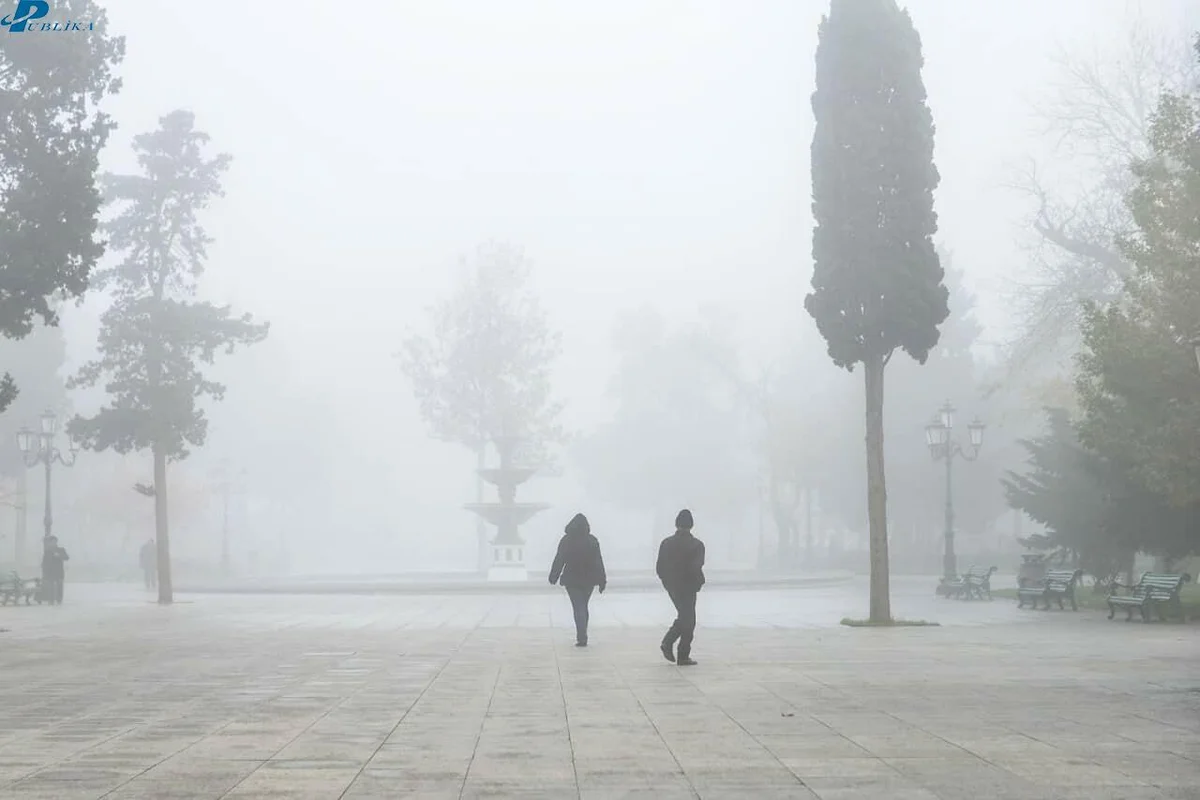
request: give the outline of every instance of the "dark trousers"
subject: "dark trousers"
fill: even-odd
[[[588,633],[589,613],[588,606],[594,587],[590,586],[567,586],[566,589],[572,604],[576,633],[576,639],[578,643],[588,643]]]
[[[44,581],[44,595],[50,604],[61,604],[63,599],[63,592],[64,578],[60,575],[49,575]]]
[[[687,659],[690,655],[696,623],[696,614],[697,592],[685,590],[667,590],[677,612],[677,616],[663,639],[664,644],[673,645],[678,641],[678,649],[677,658],[681,660]]]

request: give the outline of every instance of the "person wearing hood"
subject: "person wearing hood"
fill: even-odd
[[[572,603],[576,633],[576,647],[586,647],[588,643],[589,601],[594,589],[598,588],[601,595],[605,591],[607,582],[605,569],[598,540],[590,531],[589,520],[581,513],[577,513],[566,526],[564,534],[559,543],[549,576],[550,585],[560,584],[565,588]]]
[[[696,622],[697,595],[705,582],[704,572],[705,550],[704,543],[692,534],[693,517],[689,509],[682,509],[675,519],[676,532],[661,542],[656,565],[656,572],[676,609],[678,615],[661,642],[660,648],[664,658],[681,666],[691,666],[697,664],[690,656]],[[674,651],[678,641],[678,656]]]

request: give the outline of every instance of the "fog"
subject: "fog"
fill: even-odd
[[[671,382],[711,394],[715,417],[696,417],[661,505],[692,508],[715,571],[769,565],[777,526],[762,493],[759,422],[735,386],[703,363],[664,378],[674,340],[696,336],[732,350],[743,387],[770,370],[811,424],[794,437],[826,484],[791,509],[806,537],[804,569],[866,569],[862,375],[835,369],[803,304],[812,272],[809,160],[817,25],[828,2],[644,2],[395,2],[346,7],[300,0],[242,3],[231,18],[195,3],[124,0],[107,7],[111,31],[127,37],[122,90],[104,106],[119,125],[103,155],[104,170],[133,171],[132,139],[175,108],[191,110],[216,151],[233,155],[222,197],[201,215],[213,242],[201,294],[272,323],[267,341],[219,358],[211,373],[228,386],[223,402],[204,405],[210,421],[206,444],[172,467],[172,547],[183,586],[216,567],[227,525],[233,569],[242,576],[471,571],[477,566],[476,520],[461,507],[475,499],[474,454],[432,436],[396,356],[406,336],[429,330],[427,310],[455,289],[461,260],[489,240],[520,246],[532,265],[532,287],[563,340],[552,381],[572,443],[556,451],[557,475],[539,475],[520,487],[517,500],[551,505],[522,527],[531,578],[541,578],[567,519],[583,510],[615,570],[650,570],[652,542],[670,532],[670,518],[596,487],[595,459],[636,466],[670,446],[638,438],[597,455],[595,443],[612,425],[631,379],[651,394]],[[906,4],[923,39],[925,81],[936,126],[938,243],[974,305],[957,353],[922,368],[900,355],[887,370],[887,439],[895,568],[939,572],[942,474],[924,444],[924,427],[943,400],[953,400],[963,424],[978,414],[989,426],[979,463],[960,467],[960,525],[967,552],[1016,551],[1015,537],[1030,525],[1005,508],[998,477],[1022,461],[1013,442],[1039,426],[1038,409],[1007,360],[1022,331],[1013,300],[1030,281],[1031,198],[1011,185],[1021,164],[1055,158],[1058,140],[1035,112],[1063,78],[1062,57],[1092,64],[1126,45],[1132,21],[1164,36],[1200,26],[1200,10],[1186,0],[971,3],[913,0]],[[97,572],[136,571],[137,546],[153,533],[152,506],[129,488],[150,478],[150,456],[82,452],[74,467],[55,472],[56,529],[80,562]],[[64,378],[93,356],[104,295],[91,293],[80,306],[63,309]],[[90,413],[104,398],[97,390],[71,390],[68,408]],[[1066,187],[1082,177],[1062,161],[1051,179]],[[37,529],[40,489],[31,476],[30,530]],[[14,405],[12,428],[38,410]],[[630,363],[644,357],[644,378],[631,378]]]

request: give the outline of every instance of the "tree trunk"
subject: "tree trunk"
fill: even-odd
[[[869,620],[874,623],[891,622],[886,503],[883,412],[884,390],[884,362],[881,356],[869,356],[864,362],[866,402],[866,433],[870,571]]]
[[[777,492],[772,492],[771,509],[777,533],[777,550],[775,564],[777,570],[787,571],[791,568],[793,560],[792,525],[787,513],[779,499]]]
[[[490,566],[490,551],[487,533],[487,522],[481,517],[477,517],[476,522],[477,548],[477,571],[482,575],[486,575]],[[476,503],[484,503],[484,479],[476,472]],[[477,454],[477,470],[485,469],[486,445],[479,447]]]
[[[814,524],[813,501],[813,490],[810,486],[805,492],[806,535],[805,536],[805,561],[808,569],[812,569],[814,562]]]
[[[765,490],[760,482],[757,500],[757,514],[758,536],[756,562],[756,571],[762,571],[767,563],[767,557],[765,545],[765,511],[764,507],[766,503]]]
[[[161,446],[156,443],[153,447],[153,470],[155,517],[155,528],[158,570],[158,602],[165,605],[173,603],[173,594],[169,540],[166,455]]]

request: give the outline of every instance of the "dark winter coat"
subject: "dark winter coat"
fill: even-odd
[[[606,587],[607,579],[599,543],[596,537],[592,535],[586,519],[580,513],[567,526],[565,534],[560,540],[550,573],[549,580],[551,584],[560,584],[565,587],[578,587],[585,588],[598,587],[602,590]]]
[[[702,541],[697,538],[688,530],[677,530],[674,534],[664,539],[660,545],[656,566],[656,572],[667,592],[698,592],[705,582],[703,570],[705,559],[705,547]]]
[[[58,546],[53,546],[45,548],[43,557],[42,566],[44,574],[48,577],[55,578],[62,578],[65,573],[65,561],[69,560],[69,556],[65,548]]]

